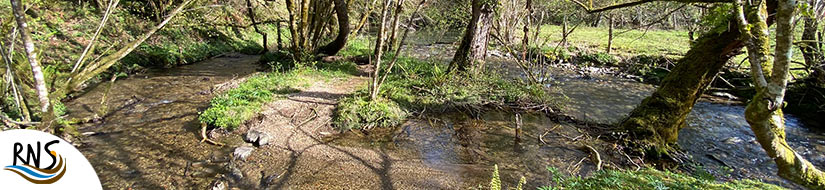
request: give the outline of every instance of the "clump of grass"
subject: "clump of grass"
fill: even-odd
[[[591,176],[584,178],[576,177],[568,178],[562,177],[558,171],[552,168],[548,168],[553,176],[553,185],[538,188],[544,190],[554,190],[558,189],[577,190],[603,189],[626,190],[647,190],[670,189],[707,189],[711,190],[746,189],[779,190],[785,189],[774,185],[752,180],[738,180],[726,182],[719,182],[702,178],[698,178],[691,176],[648,168],[637,171],[629,171],[607,170],[600,171]]]
[[[199,119],[202,122],[214,126],[227,129],[235,129],[243,122],[251,118],[260,110],[262,105],[276,98],[276,95],[281,95],[298,91],[290,86],[298,84],[301,80],[296,72],[288,72],[286,73],[267,73],[261,74],[251,77],[242,83],[236,88],[221,94],[211,100],[209,108],[200,114]]]
[[[398,125],[407,117],[408,113],[393,101],[387,99],[381,98],[374,101],[370,101],[366,98],[369,96],[367,91],[361,90],[354,96],[341,99],[335,112],[335,116],[334,124],[343,130],[358,129],[369,129],[377,127],[388,127]]]
[[[354,64],[350,63],[339,63],[335,66],[312,63],[297,64],[293,69],[287,71],[263,73],[253,76],[240,84],[237,88],[229,90],[218,95],[210,101],[210,107],[199,115],[199,121],[214,126],[231,130],[235,129],[243,123],[251,118],[262,109],[263,105],[287,94],[297,92],[299,87],[309,85],[309,81],[328,79],[342,77],[350,75],[349,71],[354,70]]]
[[[338,128],[343,130],[354,129],[368,129],[374,127],[387,127],[396,125],[402,122],[405,117],[398,117],[393,113],[398,113],[394,108],[387,112],[393,114],[377,114],[366,111],[355,111],[360,109],[373,110],[380,110],[379,106],[387,107],[398,105],[402,111],[409,112],[424,110],[474,110],[492,107],[525,108],[555,108],[560,107],[561,98],[551,97],[543,86],[505,78],[499,74],[492,72],[487,72],[473,76],[469,76],[462,74],[449,74],[445,65],[406,57],[399,59],[396,66],[379,92],[379,103],[369,104],[366,101],[369,95],[365,90],[341,101],[338,106],[334,122]],[[375,120],[381,122],[376,124]]]

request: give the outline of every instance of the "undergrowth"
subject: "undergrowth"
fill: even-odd
[[[785,188],[774,185],[747,179],[724,182],[720,182],[710,179],[700,178],[667,171],[662,171],[650,168],[634,171],[602,170],[588,177],[566,177],[562,175],[554,168],[548,167],[549,172],[553,175],[551,185],[540,187],[539,190],[559,190],[557,189],[574,190],[608,189],[615,190],[658,190],[662,189],[685,190],[701,189],[706,190],[756,189],[767,190],[781,190]]]

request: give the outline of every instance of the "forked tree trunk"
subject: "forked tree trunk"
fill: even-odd
[[[347,0],[335,0],[334,3],[336,14],[338,21],[338,33],[335,39],[328,44],[320,48],[318,52],[324,54],[329,55],[333,55],[337,54],[340,50],[344,48],[347,42],[350,32],[350,30]]]
[[[463,36],[459,46],[450,65],[450,71],[456,70],[461,71],[470,71],[471,73],[475,73],[482,68],[486,57],[487,46],[489,39],[489,33],[492,26],[492,22],[495,15],[495,11],[498,4],[498,0],[472,0],[472,18]]]
[[[778,169],[778,175],[812,189],[825,189],[825,174],[797,153],[787,144],[786,139],[784,117],[781,109],[783,105],[785,92],[789,76],[790,62],[792,58],[793,29],[792,25],[796,0],[781,0],[778,4],[778,10],[776,16],[776,34],[775,59],[771,74],[767,74],[770,69],[762,67],[763,64],[751,64],[751,74],[758,92],[746,108],[745,117],[759,142],[770,158],[774,159]],[[737,12],[740,17],[739,27],[743,34],[743,38],[748,40],[748,47],[749,57],[752,62],[767,62],[770,51],[768,29],[765,19],[767,11],[764,1],[760,1],[758,5],[748,5],[746,22],[741,6],[737,6]],[[736,2],[741,5],[743,1],[739,0]]]
[[[32,39],[29,32],[27,23],[20,0],[11,0],[11,6],[19,31],[21,37],[23,41],[25,50],[35,83],[35,88],[40,104],[40,110],[44,118],[49,110],[50,105],[49,98],[49,93],[47,89],[43,71],[39,62]]]

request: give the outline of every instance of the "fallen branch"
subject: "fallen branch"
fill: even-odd
[[[222,143],[216,142],[208,138],[206,134],[207,126],[207,124],[205,123],[201,123],[201,134],[202,138],[201,143],[206,142],[211,144],[220,146],[224,146],[224,144]]]
[[[602,168],[602,161],[600,155],[596,150],[596,149],[589,145],[584,145],[585,148],[590,151],[591,155],[591,159],[596,163],[597,171],[600,171]]]

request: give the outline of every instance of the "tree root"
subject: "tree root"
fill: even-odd
[[[591,155],[591,158],[596,165],[597,169],[595,170],[600,171],[602,168],[602,160],[599,153],[596,150],[596,149],[589,145],[584,145],[585,148],[590,151]]]
[[[220,146],[224,146],[224,144],[222,143],[216,142],[208,138],[206,134],[207,126],[207,124],[205,123],[201,123],[201,134],[202,138],[201,143],[206,142],[215,145]]]

